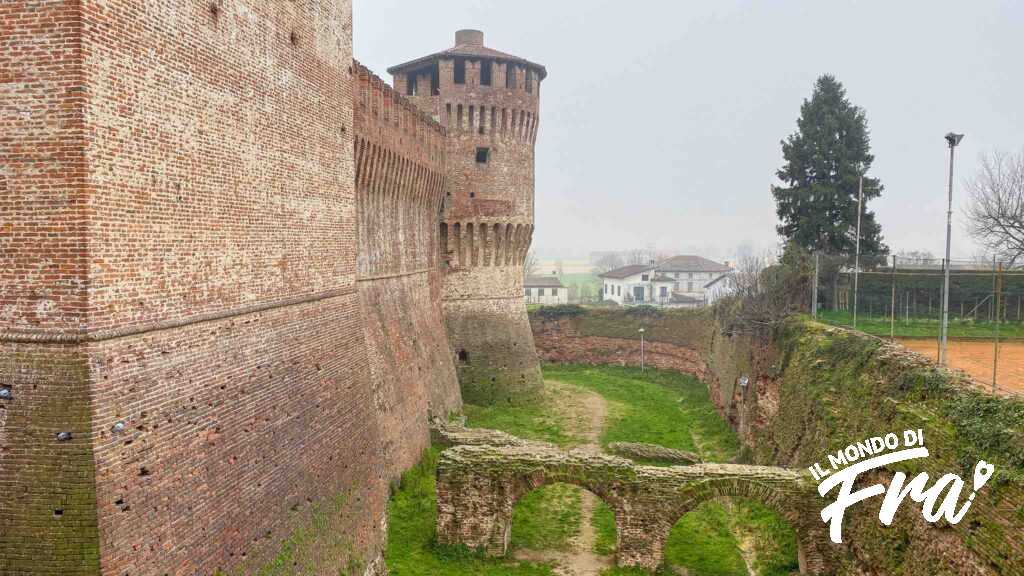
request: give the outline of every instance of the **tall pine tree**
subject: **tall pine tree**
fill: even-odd
[[[776,174],[785,185],[772,187],[780,223],[777,229],[787,242],[808,250],[839,256],[849,256],[847,262],[852,262],[855,250],[859,175],[868,171],[874,159],[870,152],[869,135],[864,111],[848,101],[844,87],[830,74],[817,79],[811,98],[802,103],[797,131],[782,142],[785,164]],[[864,210],[862,214],[861,235],[862,266],[884,260],[889,248],[883,243],[881,229],[873,212],[867,209],[868,200],[880,197],[883,187],[878,179],[865,176],[863,187]]]

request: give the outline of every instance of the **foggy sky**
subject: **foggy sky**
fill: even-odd
[[[686,1],[536,0],[353,0],[355,56],[388,81],[387,67],[452,46],[456,28],[483,29],[487,45],[546,65],[549,74],[542,86],[540,135],[537,144],[535,249],[540,257],[584,257],[591,251],[648,247],[727,259],[743,246],[760,252],[777,248],[776,219],[770,187],[783,160],[779,141],[794,131],[801,101],[810,96],[816,76],[831,72],[843,83],[852,102],[866,110],[876,162],[870,172],[886,186],[882,197],[868,206],[877,213],[887,243],[894,250],[926,250],[943,255],[948,151],[942,136],[950,130],[967,133],[958,150],[953,257],[969,257],[978,253],[958,216],[965,197],[963,181],[975,172],[980,154],[993,149],[1020,150],[1024,145],[1024,2],[987,0],[957,1],[829,1],[745,2],[729,0]]]

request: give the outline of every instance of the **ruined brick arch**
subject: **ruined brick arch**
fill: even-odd
[[[828,546],[826,534],[820,519],[808,515],[807,494],[792,494],[755,479],[731,478],[715,478],[699,481],[680,492],[677,499],[666,513],[669,530],[688,513],[708,502],[734,498],[749,500],[764,505],[786,520],[796,533],[800,574],[828,574],[826,555],[822,548]]]
[[[811,481],[800,472],[781,468],[727,464],[703,464],[662,468],[642,466],[618,457],[561,451],[547,444],[525,443],[505,446],[461,445],[444,452],[439,463],[437,487],[437,538],[441,544],[463,544],[495,556],[504,556],[508,550],[513,507],[521,497],[542,485],[562,482],[582,487],[605,501],[615,513],[617,540],[616,562],[620,566],[633,566],[655,571],[663,562],[664,544],[673,525],[686,513],[707,501],[725,497],[738,497],[759,501],[789,520],[797,535],[801,573],[820,575],[832,574],[834,563],[825,528],[819,517],[820,501]]]

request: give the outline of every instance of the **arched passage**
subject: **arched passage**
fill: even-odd
[[[816,502],[813,498],[808,499],[806,493],[781,490],[777,484],[760,481],[756,478],[710,478],[692,483],[680,493],[676,504],[668,514],[671,530],[686,515],[708,504],[724,502],[738,503],[742,506],[747,502],[766,508],[786,522],[795,535],[797,562],[801,574],[821,574],[825,563],[821,549],[825,536],[820,520],[814,517],[814,510],[808,508],[808,502]]]
[[[782,515],[796,530],[802,573],[830,574],[831,561],[818,509],[820,502],[811,480],[798,471],[770,467],[721,464],[663,467],[640,466],[621,458],[573,451],[565,452],[547,444],[527,443],[513,446],[457,446],[442,454],[438,469],[438,541],[443,544],[464,544],[498,557],[507,554],[514,504],[525,494],[547,483],[560,482],[581,486],[604,500],[614,512],[617,531],[616,564],[654,570],[663,563],[664,545],[672,526],[685,514],[704,502],[728,496],[758,501]]]
[[[798,543],[795,528],[776,511],[752,500],[725,497],[704,501],[681,516],[669,530],[663,552],[663,561],[669,573],[687,572],[692,574],[725,575],[754,573],[795,574],[799,569]]]

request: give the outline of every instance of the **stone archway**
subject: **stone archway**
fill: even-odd
[[[572,451],[566,452],[545,444],[529,443],[508,446],[464,445],[443,452],[438,467],[437,494],[438,507],[437,534],[440,544],[462,544],[494,556],[504,556],[508,551],[513,506],[524,494],[546,484],[560,482],[579,486],[598,496],[613,509],[616,519],[618,565],[655,570],[663,563],[664,546],[669,530],[682,515],[706,501],[724,497],[739,497],[758,501],[777,511],[790,522],[797,534],[802,574],[831,574],[832,554],[819,514],[820,500],[811,480],[799,472],[781,468],[727,464],[705,464],[669,467],[639,466],[623,458]]]
[[[800,574],[826,574],[828,549],[827,526],[820,521],[817,492],[809,493],[805,490],[779,490],[778,482],[763,482],[756,476],[741,475],[725,478],[714,476],[694,482],[681,491],[677,507],[666,513],[670,529],[686,514],[707,502],[730,498],[744,499],[762,504],[783,518],[795,531]],[[744,467],[765,472],[773,469],[769,467]],[[775,468],[787,475],[798,474],[789,470]]]

